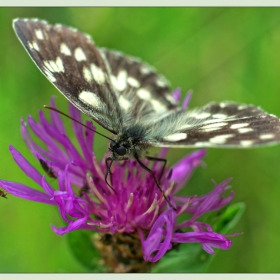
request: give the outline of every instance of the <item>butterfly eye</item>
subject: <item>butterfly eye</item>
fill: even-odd
[[[126,154],[127,150],[124,146],[121,146],[116,149],[116,153],[121,156],[124,156]]]

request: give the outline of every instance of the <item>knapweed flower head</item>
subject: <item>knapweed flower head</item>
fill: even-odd
[[[107,185],[104,179],[107,169],[105,162],[106,155],[100,162],[96,158],[93,150],[94,144],[94,128],[91,122],[86,121],[87,129],[76,122],[72,122],[73,130],[80,146],[81,154],[68,137],[60,115],[55,112],[51,111],[51,122],[47,121],[42,111],[39,111],[40,122],[35,122],[33,118],[29,115],[27,122],[21,121],[21,133],[30,150],[48,175],[57,178],[59,187],[55,188],[46,180],[45,175],[30,164],[14,147],[10,146],[10,151],[15,161],[28,177],[35,181],[42,191],[33,189],[20,183],[0,180],[0,186],[11,194],[25,199],[53,205],[57,207],[61,216],[66,223],[65,227],[51,226],[54,232],[61,235],[77,230],[90,230],[97,233],[95,237],[95,245],[100,251],[104,262],[107,266],[109,271],[146,271],[148,263],[154,263],[160,260],[175,244],[186,243],[200,243],[203,249],[210,254],[214,253],[213,248],[229,249],[232,243],[223,235],[213,231],[209,224],[199,221],[200,217],[209,212],[221,209],[233,199],[233,191],[227,197],[225,193],[228,188],[229,179],[215,186],[211,193],[201,196],[184,196],[177,194],[184,187],[195,168],[200,165],[206,152],[204,149],[192,152],[172,167],[166,167],[160,182],[162,189],[172,205],[176,206],[176,210],[172,209],[163,196],[151,175],[141,167],[136,161],[128,160],[120,163],[115,162],[111,169],[112,173],[112,189]],[[161,162],[154,162],[150,168],[158,179],[161,173],[162,167]],[[81,122],[81,112],[70,104],[70,116]],[[33,139],[28,128],[45,144],[44,148]],[[190,214],[185,220],[178,222],[178,217],[186,213]],[[160,157],[164,157],[167,149],[162,149]],[[52,97],[50,106],[55,107]],[[186,107],[190,97],[183,103]]]

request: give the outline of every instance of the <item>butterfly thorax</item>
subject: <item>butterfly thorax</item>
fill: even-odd
[[[147,150],[147,145],[143,144],[145,142],[144,139],[145,134],[142,127],[137,125],[134,126],[131,126],[127,128],[124,128],[122,132],[118,134],[116,138],[110,143],[110,147],[109,149],[111,154],[111,158],[115,160],[124,160],[137,157],[137,158],[141,158],[143,153]]]

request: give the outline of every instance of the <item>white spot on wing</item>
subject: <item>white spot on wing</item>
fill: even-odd
[[[50,71],[45,67],[43,69],[45,74],[50,81],[54,83],[55,81],[56,83],[56,79]]]
[[[44,36],[42,30],[38,29],[36,31],[35,29],[35,34],[37,38],[37,39],[42,40],[44,39]]]
[[[115,88],[117,88],[117,78],[115,76],[111,75],[110,74],[110,78],[112,83]]]
[[[118,101],[120,105],[124,110],[128,110],[131,106],[132,105],[131,102],[126,99],[125,99],[121,94],[118,100]]]
[[[89,71],[88,67],[84,66],[83,69],[83,75],[86,81],[90,83],[92,80],[92,74],[90,70]]]
[[[219,123],[214,123],[206,125],[200,128],[202,129],[217,128],[227,125],[229,123],[223,122],[217,122]]]
[[[118,82],[118,87],[117,87],[119,91],[121,91],[125,89],[127,84],[127,72],[124,70],[123,70],[119,72],[117,80]]]
[[[139,80],[138,82],[135,78],[131,77],[128,77],[127,81],[129,85],[133,86],[131,87],[139,88],[140,85]]]
[[[263,134],[258,137],[263,140],[268,139],[273,139],[274,138],[274,134],[270,133],[272,134]]]
[[[160,87],[165,87],[166,86],[166,82],[163,81],[165,80],[159,79],[156,80],[156,85]]]
[[[79,47],[75,49],[74,54],[76,60],[79,61],[86,61],[86,56],[83,50],[81,50],[83,49]]]
[[[71,51],[68,46],[64,43],[61,43],[60,48],[60,52],[63,54],[67,56],[71,56]]]
[[[208,142],[196,142],[194,145],[194,146],[199,147],[207,147],[212,145]]]
[[[105,77],[103,71],[98,67],[94,64],[91,64],[91,70],[94,80],[99,84],[101,84],[105,82]]]
[[[43,61],[43,62],[45,66],[50,72],[54,72],[58,73],[60,72],[64,72],[64,68],[63,63],[60,57],[57,57],[56,61],[51,60],[47,61]]]
[[[200,114],[196,114],[195,117],[197,119],[204,119],[209,117],[212,115],[209,113],[204,112]]]
[[[75,33],[78,31],[76,28],[70,27],[69,28],[70,30]]]
[[[154,110],[156,111],[154,112],[161,113],[162,113],[166,111],[166,107],[161,103],[157,100],[153,99],[150,101],[152,105]]]
[[[232,129],[237,129],[248,126],[250,124],[248,123],[241,123],[237,124],[234,124],[229,127]]]
[[[222,144],[226,142],[228,137],[229,138],[230,138],[234,136],[234,134],[227,134],[223,135],[219,135],[209,139],[210,143],[217,144]]]
[[[146,100],[150,100],[151,98],[151,93],[146,89],[142,88],[138,90],[137,89],[137,94],[140,99]]]
[[[50,61],[43,61],[44,64],[46,69],[51,72],[54,72],[51,63],[50,65]]]
[[[32,49],[36,49],[34,50],[39,51],[39,47],[37,43],[38,42],[33,41],[35,42],[30,43],[32,42],[28,42],[29,48]]]
[[[168,93],[168,94],[165,95],[166,99],[173,104],[177,104],[177,103],[173,96]]]
[[[146,66],[142,66],[140,69],[140,72],[143,74],[147,74],[151,72],[151,69],[150,68]]]
[[[163,137],[163,139],[169,141],[173,142],[174,140],[174,142],[182,140],[187,139],[187,134],[185,133],[174,133],[176,134],[169,135],[165,137]]]
[[[240,144],[245,147],[248,146],[249,146],[253,145],[254,141],[252,140],[242,140],[244,141],[240,141]]]
[[[223,114],[213,114],[212,118],[213,117],[214,118],[223,119],[227,118],[227,115]]]
[[[59,71],[57,72],[64,72],[64,68],[62,59],[59,57],[57,57],[56,62],[57,67]]]
[[[100,104],[100,99],[92,92],[86,91],[82,91],[79,95],[79,99],[86,104],[96,107],[98,107]]]
[[[210,120],[206,120],[202,123],[204,124],[208,124],[217,123],[221,121],[220,119],[208,119]]]
[[[123,70],[119,72],[118,77],[116,77],[112,75],[111,78],[112,83],[117,90],[122,91],[126,88],[127,84],[127,72],[124,70]]]
[[[241,133],[245,133],[250,132],[255,130],[252,128],[241,128],[237,130],[239,131],[237,132]]]
[[[237,108],[238,110],[242,110],[246,108],[247,107],[243,105],[239,105]]]

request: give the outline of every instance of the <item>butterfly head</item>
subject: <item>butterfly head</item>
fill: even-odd
[[[111,154],[111,158],[115,160],[124,160],[137,157],[140,158],[143,150],[144,150],[145,146],[143,145],[139,145],[139,138],[134,135],[133,136],[126,132],[118,135],[115,139],[110,142],[110,146],[109,149]]]
[[[111,157],[117,160],[119,159],[123,159],[127,158],[127,155],[129,150],[127,146],[123,143],[119,143],[119,142],[113,140],[110,144],[110,148],[109,149],[111,153]]]

